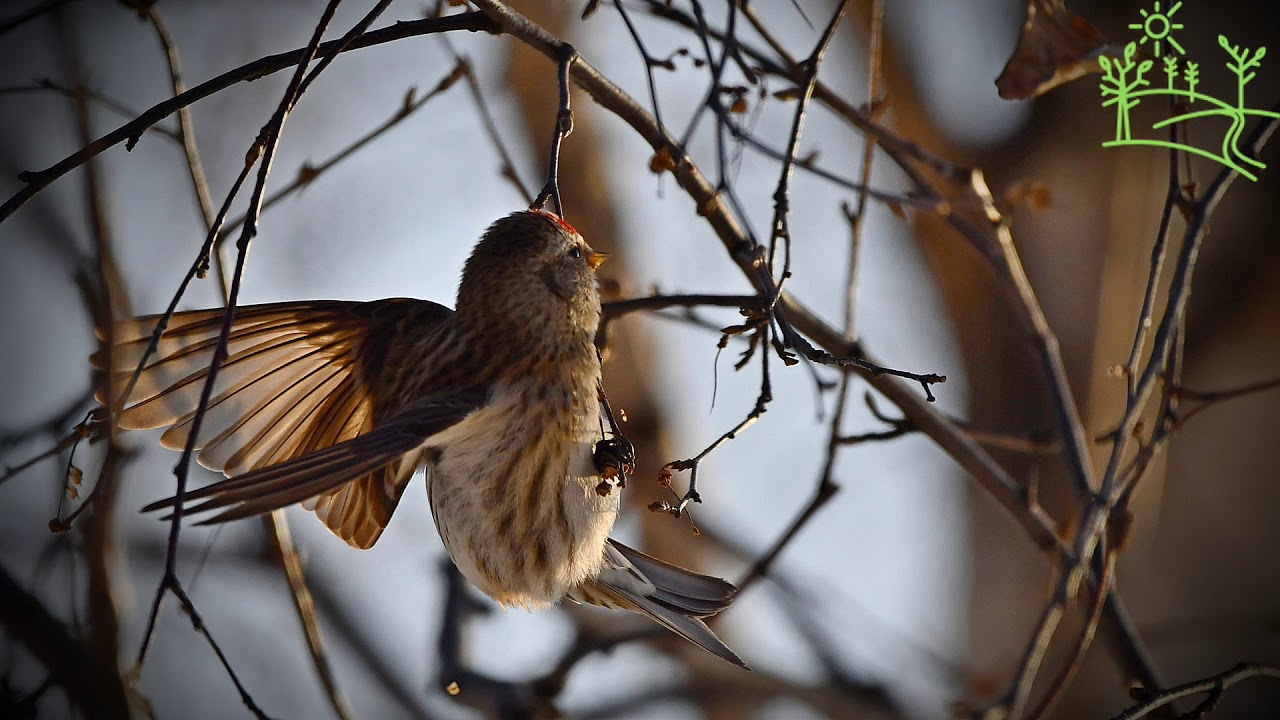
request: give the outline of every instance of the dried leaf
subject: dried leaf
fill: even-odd
[[[1019,206],[1024,205],[1034,211],[1040,211],[1048,208],[1051,203],[1051,195],[1047,185],[1039,181],[1014,183],[1005,193],[1003,199],[1003,210],[1007,211]]]
[[[737,97],[729,107],[729,113],[742,114],[747,112],[748,106],[746,100],[742,97]]]
[[[773,93],[773,97],[778,100],[788,101],[798,99],[801,93],[800,89],[796,87],[792,87],[776,91]]]
[[[1040,211],[1049,208],[1051,204],[1051,194],[1046,184],[1042,182],[1036,182],[1032,184],[1028,198],[1028,204],[1031,209],[1035,211]]]
[[[598,11],[601,4],[600,0],[588,0],[588,1],[581,15],[581,20],[586,20]]]
[[[1116,53],[1116,49],[1108,43],[1105,37],[1087,22],[1067,9],[1063,0],[1029,0],[1026,20],[1013,53],[996,82],[999,96],[1007,100],[1023,99],[1041,95],[1055,87],[1092,72],[1099,72],[1098,56]]]
[[[460,692],[460,688],[457,682],[452,682],[447,685],[445,689],[448,694],[452,696],[457,696]]]

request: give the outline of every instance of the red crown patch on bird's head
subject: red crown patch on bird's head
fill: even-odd
[[[544,210],[536,210],[533,211],[550,219],[560,226],[565,231],[572,235],[579,235],[578,231],[561,217],[551,212]]]

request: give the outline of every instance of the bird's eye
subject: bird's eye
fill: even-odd
[[[582,256],[582,252],[580,247],[575,245],[570,248],[569,252],[569,256],[575,259],[580,259]]]

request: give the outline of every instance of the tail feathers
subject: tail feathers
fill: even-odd
[[[697,573],[666,562],[629,547],[613,539],[608,539],[609,547],[643,575],[657,590],[657,595],[670,604],[685,608],[688,613],[701,617],[713,615],[727,608],[734,600],[737,590],[732,584],[725,580]]]
[[[724,611],[732,602],[737,589],[725,580],[699,574],[662,561],[610,539],[605,549],[605,567],[596,577],[573,590],[569,597],[578,601],[641,613],[686,639],[725,660],[746,669],[751,669],[700,619]]]

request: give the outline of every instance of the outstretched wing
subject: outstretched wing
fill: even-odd
[[[418,463],[421,447],[426,439],[460,421],[487,400],[487,392],[482,389],[469,389],[442,396],[425,398],[408,410],[367,433],[341,443],[204,487],[184,494],[184,503],[201,502],[183,509],[191,514],[223,510],[201,524],[219,523],[264,513],[319,496],[334,509],[339,507],[334,500],[334,491],[356,482],[370,484],[367,497],[383,497],[385,502],[348,506],[341,513],[346,519],[336,531],[356,547],[369,547],[387,523],[397,498],[376,495],[391,489],[385,484],[376,484],[377,479],[411,475]],[[171,497],[144,507],[145,512],[174,506],[177,498]]]
[[[322,301],[266,304],[238,308],[228,343],[228,356],[220,368],[196,445],[200,464],[234,478],[335,447],[371,432],[387,410],[378,407],[372,391],[385,367],[402,365],[406,335],[419,338],[446,322],[453,312],[437,303],[409,299],[392,299],[369,302]],[[168,328],[141,374],[117,421],[126,429],[168,427],[161,439],[163,446],[178,450],[185,446],[222,325],[223,309],[174,313]],[[370,547],[378,537],[416,466],[416,458],[400,460],[405,450],[376,466],[361,465],[363,474],[345,474],[348,480],[302,498],[335,533],[356,547]],[[123,391],[146,349],[159,315],[118,322],[112,329],[112,368],[105,368],[102,353],[94,354],[94,364],[107,372],[108,380],[96,395],[100,402]]]

